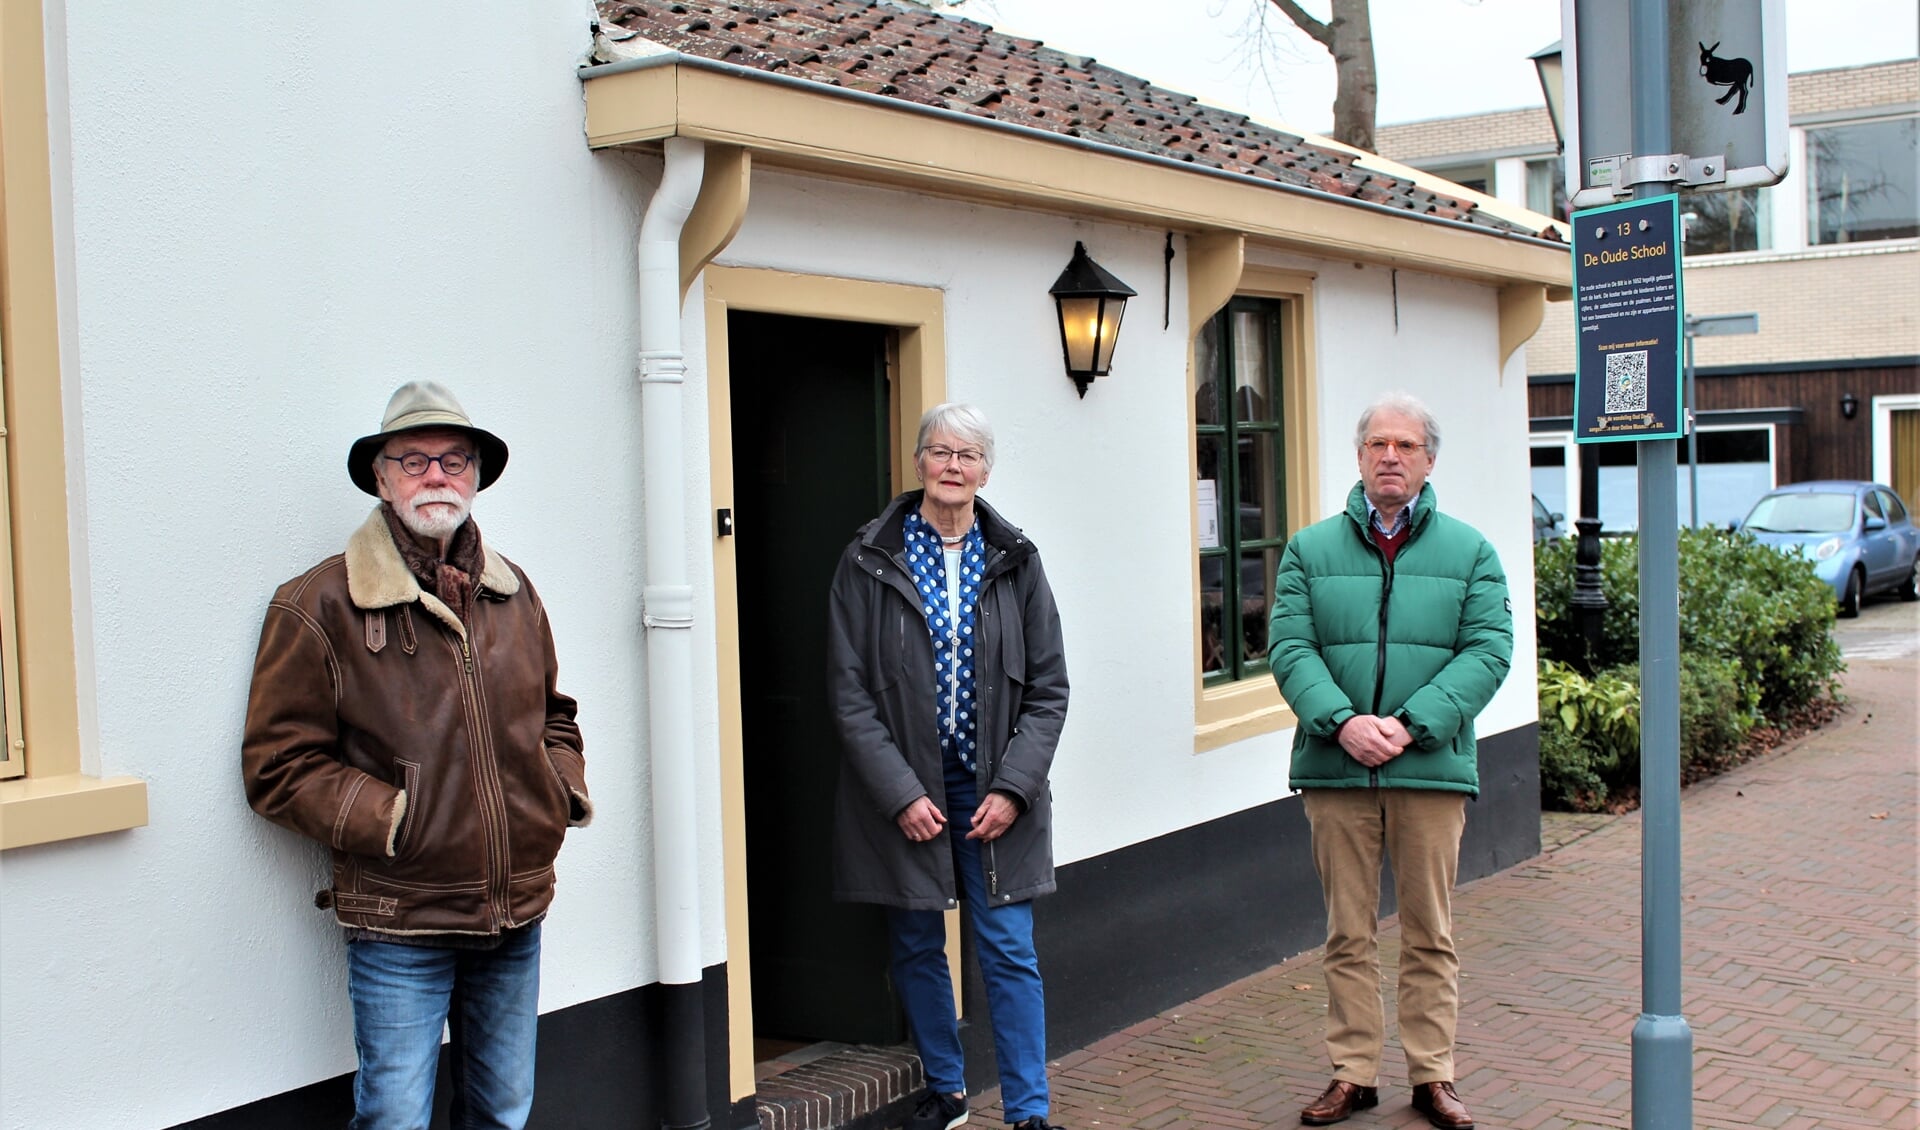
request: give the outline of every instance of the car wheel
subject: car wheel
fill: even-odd
[[[1913,566],[1908,572],[1903,584],[1896,590],[1901,601],[1910,601],[1920,600],[1920,554],[1917,554]]]
[[[1857,618],[1861,611],[1864,583],[1864,570],[1857,566],[1849,574],[1847,585],[1840,601],[1838,615],[1842,618]]]

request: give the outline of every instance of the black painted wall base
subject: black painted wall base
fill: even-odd
[[[1298,795],[1059,868],[1057,893],[1036,903],[1036,943],[1046,984],[1049,1056],[1063,1053],[1322,944],[1325,936],[1325,908],[1310,852],[1308,824]],[[1469,804],[1458,875],[1461,882],[1487,876],[1539,854],[1538,725],[1530,724],[1478,739],[1481,795]],[[963,1026],[970,1089],[995,1085],[990,1030],[984,1020]],[[987,1006],[968,937],[963,997],[966,1015],[984,1019]],[[1394,913],[1391,883],[1383,876],[1382,915]]]
[[[657,983],[541,1015],[538,1038],[536,1098],[528,1130],[656,1130],[664,1118],[658,1083],[666,1056],[665,990]],[[287,1130],[310,1127],[338,1130],[353,1116],[352,1073],[179,1125],[174,1130]],[[757,1125],[752,1099],[734,1105],[728,1098],[727,970],[723,964],[705,970],[700,990],[704,1005],[708,1108],[714,1127],[730,1130]],[[449,1083],[444,1048],[433,1130],[446,1130]]]
[[[1324,940],[1324,911],[1300,799],[1291,797],[1060,868],[1058,892],[1036,904],[1036,941],[1048,987],[1048,1055],[1058,1055],[1316,946]],[[650,985],[541,1016],[534,1130],[656,1129],[662,1120],[659,1089],[666,1036],[663,987]],[[1470,805],[1459,867],[1462,882],[1498,872],[1539,853],[1538,727],[1530,725],[1479,739],[1482,795]],[[351,1073],[181,1125],[196,1130],[283,1130],[343,1126],[352,1113]],[[705,1010],[708,1107],[715,1128],[735,1130],[757,1126],[754,1102],[728,1102],[727,969],[723,964],[706,970],[701,991]],[[970,1090],[996,1084],[989,1025],[979,1021],[964,1026]],[[967,1016],[985,1018],[987,1011],[969,936],[963,993]],[[437,1128],[445,1128],[445,1063]],[[1392,913],[1392,890],[1386,889],[1382,913]]]

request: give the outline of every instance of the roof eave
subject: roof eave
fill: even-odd
[[[1425,269],[1500,283],[1570,284],[1571,260],[1565,244],[1115,147],[1110,144],[664,50],[658,54],[582,69],[590,147],[625,147],[679,135],[751,149],[767,162],[947,195],[1194,231],[1236,230],[1257,241],[1315,253]]]

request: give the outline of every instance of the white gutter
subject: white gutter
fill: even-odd
[[[647,654],[647,710],[651,761],[656,946],[660,981],[667,988],[665,1122],[668,1127],[701,1127],[707,1123],[704,1068],[706,1052],[701,993],[702,971],[695,758],[692,737],[692,589],[689,583],[683,397],[686,368],[682,339],[678,239],[702,187],[704,143],[674,136],[664,141],[665,159],[662,179],[645,212],[638,242],[639,368],[642,401],[646,576],[643,601]]]

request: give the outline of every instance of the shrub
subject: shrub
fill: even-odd
[[[1680,641],[1683,654],[1706,654],[1734,662],[1741,694],[1762,717],[1777,721],[1814,700],[1837,693],[1841,660],[1830,634],[1836,608],[1832,590],[1817,578],[1807,560],[1763,546],[1747,535],[1707,529],[1679,531]],[[1554,539],[1536,547],[1537,633],[1541,657],[1597,670],[1638,661],[1638,542],[1630,537],[1602,541],[1602,591],[1608,601],[1597,646],[1590,658],[1571,602],[1574,538]]]
[[[1602,809],[1615,788],[1638,779],[1639,691],[1637,680],[1622,679],[1615,670],[1603,670],[1588,679],[1570,666],[1550,660],[1541,661],[1539,678],[1541,763],[1540,773],[1543,804],[1588,811]]]
[[[1539,676],[1542,802],[1545,807],[1597,812],[1618,796],[1638,791],[1640,775],[1640,689],[1637,663],[1608,668],[1588,678],[1566,665],[1545,659]],[[1738,665],[1726,659],[1695,652],[1682,653],[1680,667],[1681,773],[1688,780],[1720,771],[1735,762],[1758,715],[1738,680]]]

